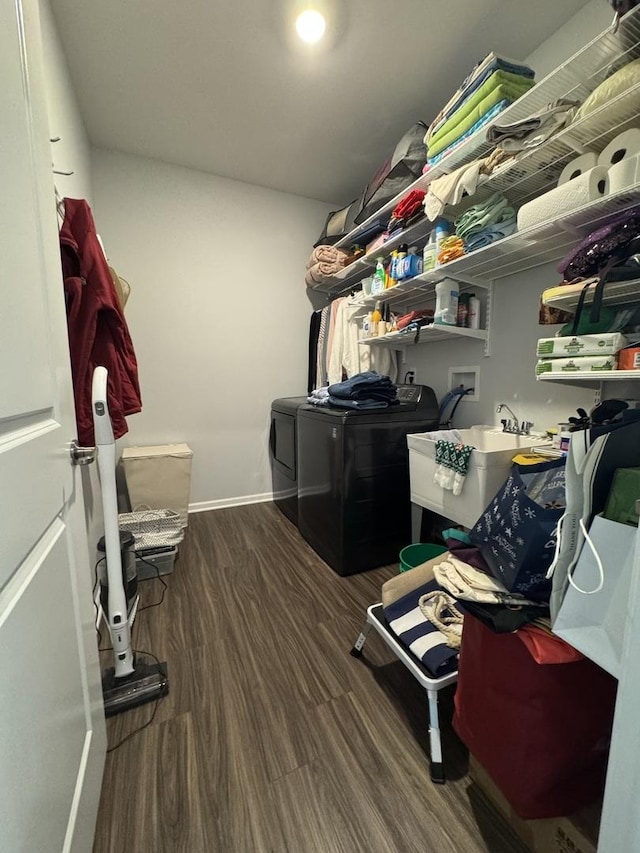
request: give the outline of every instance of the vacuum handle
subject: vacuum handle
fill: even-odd
[[[96,446],[102,446],[109,445],[114,443],[114,437],[108,405],[107,393],[108,385],[108,372],[106,368],[100,366],[95,368],[92,383],[92,400],[95,437]]]

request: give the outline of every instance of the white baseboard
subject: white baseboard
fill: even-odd
[[[190,514],[240,506],[255,504],[265,502],[273,501],[273,492],[267,493],[257,494],[217,500],[197,502],[189,504],[188,510]]]

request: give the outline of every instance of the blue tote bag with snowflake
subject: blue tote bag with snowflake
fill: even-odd
[[[536,601],[548,601],[552,582],[545,577],[554,555],[556,540],[556,526],[565,508],[565,458],[528,466],[513,465],[509,477],[495,496],[470,533],[471,540],[480,550],[493,575],[510,591]]]

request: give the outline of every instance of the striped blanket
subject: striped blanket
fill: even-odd
[[[436,581],[432,580],[420,586],[396,601],[384,607],[385,618],[391,630],[405,647],[422,663],[433,677],[440,677],[455,671],[458,665],[458,652],[448,646],[445,637],[423,614],[418,603],[422,595],[441,589]]]

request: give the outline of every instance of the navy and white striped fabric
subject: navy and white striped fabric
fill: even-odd
[[[419,660],[434,677],[440,677],[455,671],[458,665],[458,651],[449,647],[444,636],[423,614],[418,604],[420,596],[442,588],[433,580],[424,584],[398,600],[384,608],[385,618],[391,630],[405,647]]]

